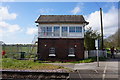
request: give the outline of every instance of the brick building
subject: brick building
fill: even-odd
[[[39,15],[41,16],[37,19],[36,23],[38,23],[38,55],[39,59],[43,60],[47,60],[51,58],[58,59],[68,59],[73,58],[77,60],[78,59],[83,59],[84,57],[84,29],[86,24],[87,26],[88,22],[87,23],[82,15]]]

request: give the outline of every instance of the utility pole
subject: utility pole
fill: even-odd
[[[101,41],[101,49],[103,50],[104,45],[103,38],[103,28],[102,15],[102,8],[100,8],[100,15],[101,27],[101,38],[102,36]]]
[[[119,13],[118,16],[118,31],[117,36],[118,34],[118,47],[120,47],[120,37],[119,32],[120,34],[120,15]],[[120,0],[118,3],[118,8],[119,8],[120,8]],[[120,12],[120,10],[118,9],[118,13]]]

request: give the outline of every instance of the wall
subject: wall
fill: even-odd
[[[69,50],[70,47],[74,47],[75,49],[75,59],[83,59],[84,57],[84,39],[82,38],[83,39],[77,38],[38,38],[38,54],[39,58],[45,60],[49,58],[49,48],[54,47],[55,47],[56,51],[56,58],[61,59],[67,59],[68,58]],[[75,46],[76,44],[76,48]]]

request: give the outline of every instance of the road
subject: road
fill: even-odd
[[[115,54],[116,58],[114,59],[109,59],[106,61],[101,61],[99,62],[100,66],[98,68],[97,66],[97,62],[89,63],[83,63],[75,64],[73,69],[77,71],[73,73],[70,73],[70,80],[120,80],[120,53],[117,54]]]
[[[116,58],[114,59],[109,58],[107,61],[100,61],[99,63],[99,67],[97,67],[97,62],[89,63],[77,63],[79,64],[67,63],[68,64],[64,63],[52,63],[52,64],[61,66],[73,69],[77,72],[72,73],[74,72],[71,72],[69,76],[69,80],[120,80],[120,53],[118,53],[116,54],[115,55]]]

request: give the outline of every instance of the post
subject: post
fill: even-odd
[[[104,45],[103,38],[103,28],[102,15],[102,8],[100,8],[100,15],[101,27],[101,38],[102,36],[101,43],[101,49],[103,50]]]
[[[95,45],[97,52],[97,67],[99,67],[99,59],[98,48],[98,40],[99,39],[95,40]]]
[[[99,58],[98,51],[98,47],[97,49],[97,67],[99,67]]]

